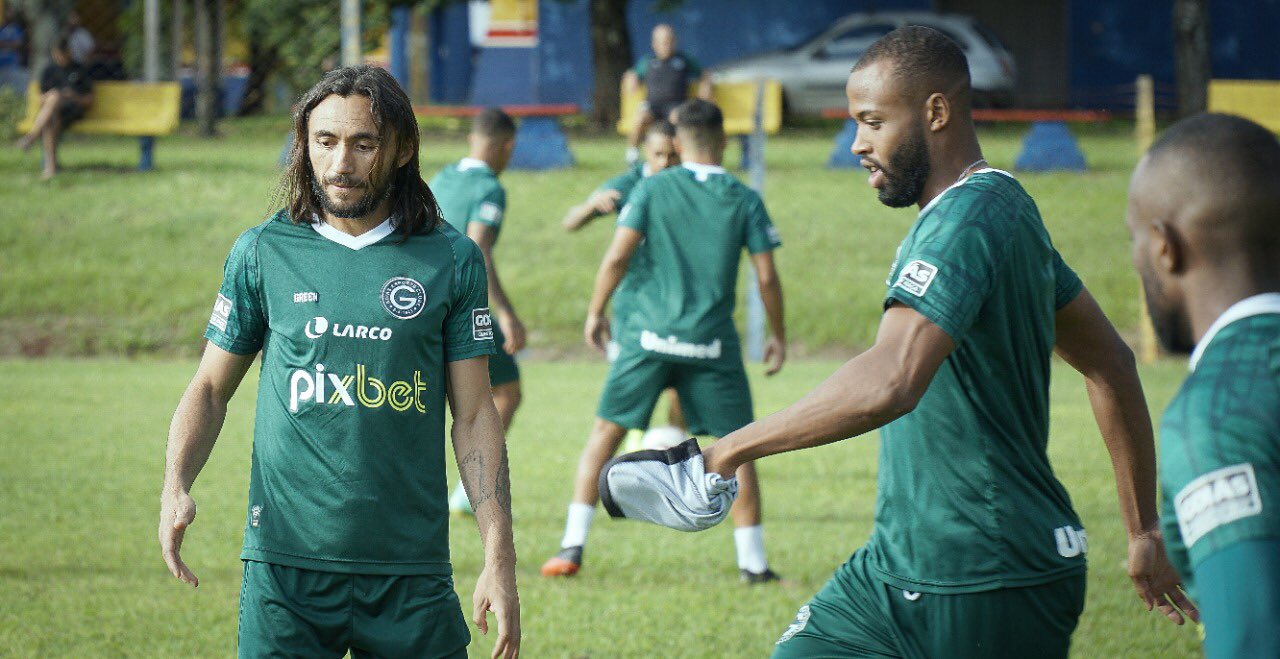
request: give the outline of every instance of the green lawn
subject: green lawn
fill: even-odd
[[[135,139],[72,136],[62,150],[68,171],[50,184],[38,183],[38,156],[0,147],[0,152],[0,296],[0,355],[193,355],[197,352],[227,252],[238,233],[260,222],[271,210],[286,119],[265,118],[223,122],[224,137],[208,141],[184,134],[159,139],[155,172],[130,172],[138,157]],[[812,353],[868,345],[874,334],[886,271],[915,213],[882,207],[865,183],[864,171],[828,171],[824,166],[837,124],[770,137],[767,150],[766,202],[786,242],[777,259],[787,296],[789,334],[796,351]],[[510,211],[497,252],[505,285],[531,331],[530,348],[542,354],[580,353],[581,322],[595,269],[611,232],[607,220],[569,237],[558,226],[565,210],[622,167],[620,138],[574,134],[569,138],[579,166],[555,172],[509,172],[502,177],[509,190]],[[1075,128],[1092,167],[1090,172],[1019,176],[1038,203],[1056,243],[1119,326],[1128,332],[1137,322],[1137,280],[1131,270],[1122,218],[1128,173],[1135,159],[1129,124]],[[422,167],[428,177],[446,163],[465,154],[462,133],[438,127],[425,134]],[[1025,127],[1005,125],[980,132],[988,158],[996,166],[1010,168]],[[729,164],[738,163],[737,144],[730,147]]]
[[[203,581],[194,592],[167,575],[155,541],[158,494],[168,418],[194,368],[194,361],[104,360],[0,361],[0,513],[0,657],[225,657],[234,653],[240,564],[237,559],[245,508],[256,375],[249,377],[231,408],[223,436],[193,493],[201,512],[187,539],[184,556]],[[526,401],[510,437],[520,585],[524,610],[525,657],[765,657],[797,609],[868,534],[872,518],[876,448],[872,437],[770,459],[763,464],[768,548],[774,565],[792,585],[749,588],[738,584],[729,527],[688,535],[597,516],[583,574],[571,580],[544,581],[536,570],[558,543],[578,449],[585,437],[605,368],[600,362],[526,363]],[[1196,633],[1143,611],[1125,575],[1125,547],[1108,460],[1091,418],[1080,378],[1057,362],[1054,381],[1051,456],[1089,530],[1091,564],[1087,607],[1074,643],[1075,657],[1181,657],[1197,655]],[[771,411],[793,400],[836,367],[835,361],[798,361],[771,380],[752,373],[760,413]],[[459,590],[468,606],[481,555],[473,524],[455,523],[451,540]],[[1185,371],[1183,363],[1171,361],[1142,369],[1153,409],[1163,408]],[[487,642],[478,640],[473,656],[487,656]]]

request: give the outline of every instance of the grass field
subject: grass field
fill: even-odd
[[[229,247],[239,233],[268,215],[287,120],[280,118],[225,121],[222,138],[207,140],[184,134],[158,140],[156,171],[133,173],[138,151],[134,139],[71,137],[62,152],[68,171],[49,184],[38,183],[38,156],[0,147],[0,152],[0,297],[0,355],[195,355]],[[768,140],[766,202],[786,242],[777,259],[787,296],[789,337],[797,350],[813,353],[868,344],[873,336],[884,280],[895,250],[915,216],[912,211],[883,208],[865,183],[865,172],[823,168],[837,125],[786,132]],[[622,167],[619,138],[574,134],[570,138],[579,166],[565,171],[505,173],[510,208],[497,253],[505,285],[531,331],[530,348],[542,354],[580,353],[581,322],[594,273],[611,231],[607,220],[569,237],[558,226],[565,210]],[[1128,175],[1135,159],[1130,124],[1075,128],[1091,166],[1090,172],[1019,176],[1038,203],[1056,243],[1121,329],[1129,330],[1137,323],[1137,281],[1131,270],[1122,219]],[[425,133],[421,167],[427,176],[466,153],[462,133],[437,128]],[[981,131],[986,155],[996,167],[1011,167],[1025,127],[1005,125]],[[738,163],[737,144],[730,147],[729,164]]]
[[[222,657],[234,655],[240,564],[237,559],[245,511],[256,373],[247,379],[231,408],[223,436],[193,493],[201,511],[183,550],[203,584],[194,592],[167,575],[154,538],[167,420],[194,367],[194,361],[104,360],[0,361],[0,535],[0,657]],[[795,611],[869,533],[873,510],[876,443],[872,436],[768,460],[763,464],[768,546],[774,566],[793,582],[790,586],[748,588],[738,583],[729,528],[688,535],[597,516],[583,573],[572,580],[548,581],[536,569],[558,544],[576,456],[587,429],[605,367],[595,362],[527,363],[525,405],[510,436],[517,542],[526,657],[765,657]],[[1074,643],[1074,657],[1188,657],[1198,653],[1194,629],[1178,628],[1142,610],[1126,578],[1124,541],[1106,452],[1096,433],[1079,377],[1057,362],[1052,393],[1051,457],[1090,533],[1088,604]],[[752,373],[760,413],[778,409],[828,375],[836,361],[799,361],[771,380]],[[453,524],[451,539],[458,589],[468,607],[480,556],[475,526],[468,520]],[[1152,406],[1162,408],[1185,372],[1183,363],[1170,361],[1142,370]],[[484,639],[473,643],[473,656],[488,656]]]

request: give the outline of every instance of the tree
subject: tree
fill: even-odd
[[[1211,76],[1211,63],[1209,47],[1209,19],[1207,0],[1173,0],[1173,21],[1176,83],[1178,96],[1178,114],[1183,117],[1207,110],[1207,86]]]
[[[215,136],[217,131],[217,118],[219,110],[224,29],[225,17],[222,0],[194,0],[196,68],[196,116],[200,133],[205,136]]]

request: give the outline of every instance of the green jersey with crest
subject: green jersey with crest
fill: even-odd
[[[733,322],[739,266],[744,248],[753,254],[772,251],[782,244],[759,195],[720,167],[687,163],[681,166],[668,168],[638,182],[618,218],[618,225],[638,231],[645,237],[632,256],[618,292],[627,302],[625,308],[615,308],[619,349],[639,349],[658,359],[696,363],[730,356],[740,360],[738,335]]]
[[[210,342],[236,355],[262,352],[246,527],[242,558],[314,570],[363,574],[450,574],[444,420],[447,363],[489,355],[494,353],[487,301],[485,265],[476,244],[447,224],[402,240],[390,221],[356,238],[324,224],[294,224],[281,213],[239,236],[225,264],[224,278],[206,335]]]
[[[465,235],[468,223],[477,222],[492,228],[494,232],[494,245],[497,241],[506,208],[506,194],[495,173],[482,160],[465,158],[456,163],[446,166],[430,181],[429,186],[436,197],[445,220]]]
[[[900,247],[889,277],[885,304],[901,303],[921,313],[950,336],[955,345],[914,410],[882,428],[875,523],[867,548],[875,574],[890,585],[916,592],[959,593],[1044,583],[1085,569],[1086,537],[1066,492],[1053,473],[1047,455],[1050,361],[1055,339],[1055,313],[1081,293],[1082,283],[1057,255],[1033,200],[1009,174],[986,168],[946,190],[923,209]]]
[[[1227,311],[1203,338],[1191,360],[1192,372],[1166,410],[1161,423],[1160,477],[1163,493],[1162,525],[1168,553],[1192,595],[1196,596],[1195,570],[1212,554],[1247,541],[1280,539],[1280,294],[1266,294],[1244,300]]]

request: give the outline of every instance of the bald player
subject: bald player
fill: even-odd
[[[657,120],[675,121],[671,114],[675,108],[687,99],[689,86],[696,81],[698,98],[711,101],[713,92],[711,81],[695,59],[677,49],[677,38],[674,30],[669,24],[657,24],[651,34],[652,53],[641,58],[634,67],[624,74],[623,84],[629,93],[634,93],[642,82],[646,87],[646,97],[641,103],[634,123],[628,136],[627,163],[633,163],[640,159],[639,146],[650,124]]]
[[[853,69],[846,86],[850,114],[859,124],[852,150],[870,172],[869,182],[885,205],[921,209],[890,267],[877,341],[794,405],[730,434],[702,452],[689,443],[641,461],[632,454],[606,468],[602,486],[618,513],[682,528],[695,528],[734,500],[733,469],[749,460],[832,443],[880,428],[877,498],[873,533],[783,631],[773,657],[1065,657],[1085,601],[1087,535],[1047,457],[1050,362],[1054,350],[1084,376],[1092,408],[1113,463],[1123,523],[1128,534],[1128,569],[1140,597],[1180,625],[1184,617],[1164,599],[1171,596],[1191,611],[1165,554],[1156,509],[1154,444],[1148,412],[1131,353],[1078,278],[1055,251],[1034,202],[1011,175],[987,166],[969,112],[971,93],[966,56],[950,39],[930,28],[906,27],[891,32],[871,46]]]
[[[1132,238],[1134,264],[1142,278],[1152,321],[1163,344],[1171,351],[1190,354],[1190,374],[1162,418],[1160,479],[1163,492],[1163,526],[1170,558],[1200,606],[1205,627],[1204,646],[1206,657],[1280,657],[1280,500],[1280,143],[1267,129],[1239,117],[1205,113],[1170,126],[1140,162],[1132,178],[1126,222]]]

